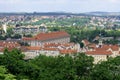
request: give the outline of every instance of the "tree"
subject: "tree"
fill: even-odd
[[[7,34],[6,35],[8,38],[12,36],[11,35],[15,34],[14,33],[12,28],[11,27],[7,29]]]
[[[92,71],[91,76],[92,76],[92,80],[97,80],[95,79],[100,80],[120,80],[120,56],[119,56],[115,58],[109,58],[108,61],[105,61],[99,64],[95,65],[95,66]]]
[[[0,66],[0,79],[3,80],[16,80],[14,75],[11,74],[7,72],[7,70],[4,66]]]
[[[2,66],[3,64],[8,70],[10,72],[15,75],[16,75],[16,79],[17,77],[17,75],[21,74],[22,77],[22,75],[23,69],[25,65],[26,64],[24,60],[23,61],[24,56],[25,55],[21,54],[21,51],[17,49],[13,49],[12,51],[8,51],[7,49],[4,50],[4,54],[0,56],[1,57],[0,61]],[[22,80],[24,78],[23,76]]]
[[[38,75],[40,75],[36,77],[33,79],[40,80],[38,79],[47,80],[57,80],[55,79],[60,80],[72,80],[76,79],[78,80],[83,78],[86,79],[88,78],[89,74],[91,71],[93,64],[93,58],[91,57],[89,57],[82,53],[79,53],[75,55],[70,56],[72,55],[59,56],[57,57],[48,57],[41,55],[38,57],[32,60],[31,59],[31,63],[35,64],[35,65],[39,66],[40,72]]]
[[[2,70],[0,66],[0,80],[1,78],[4,80],[3,78],[6,78],[6,80],[7,80],[6,76],[8,77],[8,80],[9,80],[9,78],[13,77],[13,79],[15,78],[18,80],[54,80],[120,80],[120,56],[119,56],[115,58],[108,58],[108,61],[104,61],[98,64],[93,64],[93,57],[85,55],[84,53],[80,53],[70,54],[62,55],[54,57],[50,56],[40,55],[34,59],[30,60],[24,60],[24,55],[20,53],[22,52],[16,49],[11,50],[13,51],[8,51],[6,48],[3,55],[0,55],[0,65],[3,65]],[[15,77],[10,75],[10,76],[6,74],[11,74],[10,73],[16,76]],[[7,70],[8,72],[4,71]]]

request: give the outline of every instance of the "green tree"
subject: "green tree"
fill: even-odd
[[[16,80],[14,75],[11,74],[7,72],[7,70],[4,66],[0,66],[0,80]]]
[[[99,64],[95,65],[95,67],[93,69],[91,76],[92,76],[92,80],[120,80],[120,56],[119,56],[115,58],[109,58],[108,61],[105,61]]]

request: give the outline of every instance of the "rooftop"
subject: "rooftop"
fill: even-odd
[[[91,55],[111,55],[113,53],[110,51],[89,51],[87,52],[86,53],[86,54]]]
[[[25,37],[24,36],[23,40],[41,40],[41,41],[53,39],[65,37],[69,37],[70,36],[67,32],[63,31],[59,31],[55,32],[45,33],[40,33],[37,35],[31,38]]]

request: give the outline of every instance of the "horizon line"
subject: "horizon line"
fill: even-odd
[[[120,13],[120,11],[112,11],[114,12],[110,11],[95,11],[83,12],[73,12],[61,11],[45,11],[41,12],[37,11],[39,12],[35,11],[27,12],[22,11],[24,12],[19,12],[14,11],[10,12],[0,12],[1,13],[74,13],[72,14],[77,13],[77,14],[82,13],[92,13],[97,12],[101,12],[105,13],[103,12],[110,13]]]

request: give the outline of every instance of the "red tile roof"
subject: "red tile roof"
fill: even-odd
[[[96,48],[96,44],[91,44],[87,46],[90,48],[94,48],[95,49]]]
[[[58,51],[58,49],[56,48],[43,48],[43,50],[54,51]]]
[[[85,39],[86,40],[82,40],[82,41],[86,47],[88,45],[91,43],[89,41]]]
[[[38,46],[30,46],[25,48],[28,50],[41,50],[42,48]]]
[[[20,44],[16,42],[10,41],[0,41],[0,51],[3,52],[6,47],[8,50],[11,50],[15,48],[20,48]]]
[[[77,53],[77,50],[60,50],[60,53],[63,54],[68,54]]]
[[[87,52],[86,53],[86,54],[91,55],[111,55],[113,53],[110,51],[89,51]]]
[[[57,32],[43,33],[41,33],[31,38],[28,38],[24,37],[23,40],[41,40],[41,41],[53,39],[65,37],[69,37],[70,36],[67,32],[63,31],[57,31]]]
[[[11,47],[16,47],[20,46],[20,44],[16,42],[4,41],[0,41],[0,47],[8,47],[6,48]]]
[[[0,52],[3,52],[4,50],[4,48],[0,48]]]
[[[114,51],[118,51],[119,50],[119,46],[117,45],[104,45],[100,48],[96,48],[95,50],[97,51],[101,51],[111,49]]]
[[[115,45],[111,46],[111,49],[114,51],[118,51],[119,50],[119,46],[118,45]]]

